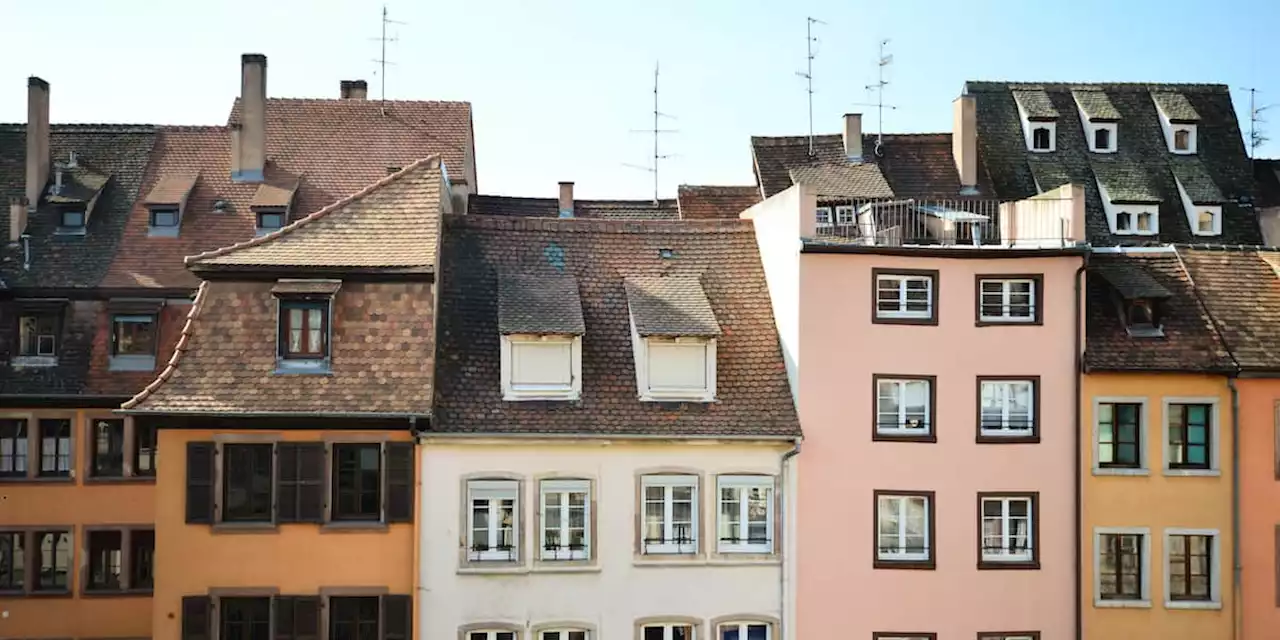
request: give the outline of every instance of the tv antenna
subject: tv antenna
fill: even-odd
[[[806,71],[795,73],[806,80],[806,89],[808,104],[808,123],[809,127],[808,144],[808,156],[814,156],[813,101],[814,90],[813,85],[813,62],[817,53],[814,45],[819,41],[812,33],[814,24],[827,25],[823,21],[810,16],[806,20]]]
[[[386,104],[386,68],[390,63],[393,67],[396,63],[387,59],[387,43],[398,41],[398,37],[388,37],[387,32],[388,25],[404,25],[408,23],[389,19],[387,7],[384,3],[381,13],[381,37],[371,39],[381,42],[381,53],[379,58],[372,61],[380,65],[380,70],[376,72],[379,76],[381,85],[380,104],[383,114],[385,116]]]
[[[659,141],[662,134],[677,133],[676,129],[660,129],[660,118],[676,119],[674,116],[659,111],[659,63],[655,62],[653,92],[653,124],[652,129],[633,129],[631,133],[647,133],[653,136],[653,147],[652,164],[648,166],[632,164],[623,164],[625,166],[650,172],[653,176],[654,186],[653,200],[655,205],[659,203],[659,164],[661,160],[671,158],[671,154],[665,155],[659,153]]]
[[[1258,126],[1267,122],[1260,114],[1267,110],[1280,105],[1280,103],[1256,106],[1256,95],[1260,90],[1253,87],[1243,87],[1242,90],[1246,90],[1250,93],[1249,106],[1249,118],[1250,122],[1249,137],[1249,156],[1252,162],[1258,149],[1269,139]]]
[[[877,107],[878,130],[875,154],[879,155],[883,140],[883,110],[887,108],[891,110],[897,110],[897,106],[884,104],[884,89],[890,83],[884,79],[885,68],[893,62],[893,54],[885,54],[885,48],[890,43],[890,39],[882,39],[879,44],[879,54],[877,62],[878,70],[878,79],[876,83],[865,86],[866,91],[875,91],[877,100],[873,103],[855,103],[855,106],[873,106]]]

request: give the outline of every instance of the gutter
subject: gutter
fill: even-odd
[[[802,438],[796,437],[792,448],[783,454],[780,461],[780,477],[782,504],[782,521],[786,534],[783,538],[786,548],[781,551],[781,568],[779,580],[780,614],[781,631],[779,635],[783,640],[796,640],[793,632],[795,612],[789,609],[790,592],[794,587],[794,583],[789,577],[791,572],[795,567],[793,550],[798,549],[794,535],[798,528],[792,521],[796,510],[792,500],[794,484],[788,482],[791,469],[790,460],[801,452]]]
[[[388,419],[407,419],[413,422],[420,418],[429,419],[430,413],[417,414],[374,412],[336,412],[280,411],[272,412],[184,411],[145,410],[131,409],[116,409],[114,413],[125,415],[145,416],[194,417],[217,417],[226,419],[249,418],[343,418],[358,419],[365,418]]]
[[[1089,260],[1089,254],[1084,254],[1082,263],[1075,273],[1074,294],[1074,340],[1073,344],[1075,373],[1074,380],[1074,466],[1075,498],[1073,506],[1074,532],[1074,623],[1076,640],[1083,640],[1083,541],[1083,445],[1082,408],[1083,396],[1082,379],[1084,372],[1083,311],[1084,279]]]
[[[750,441],[797,442],[799,437],[792,435],[743,435],[739,434],[707,435],[639,434],[596,432],[584,430],[568,433],[544,433],[523,431],[517,432],[430,432],[421,434],[423,439],[446,439],[450,438],[463,439],[501,439],[524,440],[551,439],[582,440],[586,439],[688,441],[704,440],[709,442],[720,441]]]

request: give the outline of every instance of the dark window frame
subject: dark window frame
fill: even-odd
[[[977,492],[977,570],[1040,570],[1041,531],[1040,526],[1040,495],[1038,491],[1028,492]],[[1031,559],[1026,561],[998,561],[986,560],[983,555],[984,547],[984,499],[1028,499],[1030,510],[1029,535],[1030,541]]]
[[[279,358],[286,361],[326,361],[331,358],[332,297],[282,297],[278,299],[278,318],[277,353]],[[302,326],[297,329],[301,332],[302,350],[294,352],[290,347],[289,334],[294,328],[291,323],[291,311],[296,309],[302,310]],[[311,310],[320,310],[320,342],[318,346],[310,344],[310,333],[313,329],[310,325]]]
[[[227,595],[216,598],[214,624],[220,638],[232,637],[231,630],[233,624],[242,629],[245,634],[238,637],[253,637],[252,628],[265,625],[264,638],[272,639],[274,634],[275,597],[271,595]],[[244,606],[242,613],[246,615],[247,620],[232,621],[228,619],[228,611]],[[263,613],[261,608],[265,603],[265,620],[262,619]]]
[[[875,489],[873,493],[873,507],[871,551],[874,569],[936,570],[937,554],[936,491],[888,490]],[[924,498],[926,502],[926,514],[927,558],[923,560],[905,560],[881,559],[879,552],[879,501],[880,497],[917,497]]]
[[[327,599],[326,605],[328,612],[326,629],[328,638],[338,637],[338,625],[354,625],[357,631],[362,627],[372,623],[373,631],[371,640],[379,640],[382,636],[382,598],[377,595],[330,595]],[[355,614],[353,620],[349,619],[344,621],[338,619],[345,613]],[[358,635],[352,634],[343,637],[359,638],[357,640],[366,640],[367,636],[363,634]],[[360,610],[360,606],[368,607],[372,603],[372,612]]]
[[[1165,535],[1166,553],[1169,565],[1164,569],[1168,572],[1169,586],[1168,599],[1177,602],[1213,602],[1215,587],[1213,564],[1217,559],[1214,555],[1214,546],[1217,536],[1203,533],[1171,533]],[[1193,573],[1194,564],[1193,559],[1202,555],[1191,553],[1190,541],[1194,538],[1203,539],[1205,544],[1204,561],[1204,574]],[[1183,572],[1180,584],[1173,571],[1175,560],[1172,542],[1174,538],[1181,538],[1184,550],[1181,561]],[[1203,577],[1205,582],[1205,593],[1201,596],[1192,594],[1192,582],[1194,577]]]
[[[1175,128],[1173,131],[1173,149],[1176,151],[1190,151],[1192,147],[1192,134],[1190,129],[1182,128]]]
[[[238,525],[276,524],[275,489],[277,480],[276,442],[225,442],[218,450],[217,474],[220,484],[218,491],[220,497],[218,522]],[[260,487],[252,486],[263,479],[260,474],[263,460],[252,456],[251,451],[261,457],[263,449],[267,452],[265,473],[266,495],[266,510],[247,507],[245,511],[232,512],[231,501],[231,492],[242,488],[228,481],[228,477],[236,477],[236,481],[249,483],[242,487],[246,493],[246,504],[263,498]],[[233,474],[229,469],[233,456],[247,456],[243,462],[249,466],[249,474]]]
[[[145,356],[156,357],[158,353],[158,347],[160,339],[159,332],[159,321],[158,314],[125,313],[113,313],[111,319],[110,354],[115,357],[124,356]],[[145,352],[121,352],[121,345],[122,341],[121,328],[125,325],[149,325],[152,332],[150,350]]]
[[[1040,273],[1009,274],[975,274],[975,327],[990,327],[1043,326],[1044,310],[1044,275]],[[1033,309],[1031,319],[1022,319],[1015,316],[1008,319],[999,319],[983,318],[983,283],[993,281],[998,282],[1013,281],[1015,280],[1031,280],[1033,289],[1031,293]]]
[[[86,208],[72,207],[59,208],[58,213],[58,230],[77,231],[86,229],[87,225],[88,212]],[[68,215],[79,215],[78,223],[74,224],[66,224],[68,220]]]
[[[976,393],[975,442],[979,444],[1035,444],[1041,441],[1041,378],[1037,375],[1003,375],[999,376],[976,376]],[[983,384],[989,382],[1029,382],[1031,386],[1031,434],[997,435],[984,433],[982,403]]]
[[[0,537],[4,542],[1,553],[8,553],[8,560],[5,566],[6,572],[0,575],[0,593],[7,594],[22,594],[26,592],[30,582],[29,572],[30,552],[30,531],[18,529],[5,529],[0,531]],[[16,550],[21,550],[21,558],[15,562]]]
[[[158,229],[168,229],[180,227],[181,223],[180,208],[171,206],[154,206],[149,209],[149,226]],[[157,220],[160,214],[173,215],[173,224],[158,224]]]
[[[872,324],[891,324],[904,325],[935,326],[939,325],[940,291],[940,270],[885,268],[877,268],[871,269],[871,307],[870,311]],[[930,282],[930,317],[910,318],[881,316],[879,308],[879,282],[882,277],[889,277],[928,278]]]
[[[1167,402],[1165,406],[1166,435],[1165,440],[1165,467],[1170,470],[1211,471],[1215,469],[1213,457],[1216,453],[1215,442],[1216,405],[1208,402]],[[1203,407],[1205,411],[1205,422],[1203,426],[1205,434],[1204,444],[1192,444],[1189,440],[1190,425],[1188,416],[1190,407]],[[1186,462],[1194,448],[1204,448],[1204,463]],[[1177,424],[1172,423],[1173,407],[1181,407],[1182,421]],[[1172,441],[1177,434],[1181,434],[1181,442]],[[1180,456],[1171,455],[1174,447],[1180,452]],[[1180,457],[1184,462],[1174,462],[1174,457]]]
[[[38,444],[36,448],[39,456],[39,465],[36,471],[36,477],[43,479],[61,479],[69,481],[73,479],[76,466],[74,450],[74,435],[73,418],[50,418],[46,417],[37,419]],[[50,437],[46,435],[46,427],[55,427],[59,430],[54,436],[54,452],[50,454],[46,451],[45,442]],[[46,458],[52,458],[53,469],[49,470],[45,468]],[[66,464],[66,470],[58,469],[64,460]],[[62,446],[64,441],[66,445],[65,451]]]
[[[86,424],[82,433],[84,444],[85,483],[155,482],[156,447],[158,432],[154,425],[145,425],[134,419],[120,418],[108,414],[90,415],[86,419]],[[115,474],[106,474],[98,469],[98,427],[105,422],[117,423],[121,425],[122,443],[120,454],[120,472]],[[142,469],[142,463],[146,459],[148,469]]]
[[[289,225],[288,214],[287,210],[280,208],[268,208],[255,210],[255,227],[259,232],[268,233],[274,232]],[[280,226],[264,226],[264,221],[269,217],[278,217],[280,221]]]
[[[380,442],[335,442],[330,444],[327,457],[330,468],[328,481],[330,486],[328,522],[382,522],[385,517],[385,497],[386,475],[385,446]],[[347,451],[355,451],[358,464],[360,455],[359,450],[375,449],[377,462],[376,479],[373,487],[365,487],[364,469],[357,468],[355,477],[357,481],[355,487],[343,487],[340,455]],[[344,495],[350,496],[354,492],[357,503],[362,503],[370,490],[373,494],[376,513],[368,513],[359,509],[353,512],[347,512],[344,508]]]
[[[872,374],[871,424],[872,442],[900,442],[937,443],[937,376],[931,375],[879,374]],[[885,433],[880,430],[880,383],[886,381],[922,381],[928,385],[928,405],[925,432],[917,434],[905,434]]]
[[[1049,151],[1053,150],[1053,135],[1052,128],[1047,126],[1032,124],[1032,150],[1037,151]]]
[[[88,452],[88,477],[99,479],[120,479],[126,477],[126,471],[128,427],[125,419],[118,418],[90,418],[89,423],[89,433],[85,444]],[[108,450],[104,452],[101,446],[103,427],[106,427]],[[118,428],[118,449],[112,446],[113,437],[109,434]],[[106,457],[106,464],[102,463]]]
[[[2,419],[0,423],[0,440],[11,443],[9,447],[11,453],[1,454],[9,463],[10,470],[0,472],[0,478],[7,480],[18,480],[30,478],[32,474],[33,446],[30,421],[23,419]],[[25,443],[25,449],[19,454],[19,443]],[[22,471],[16,470],[19,458],[22,462]]]
[[[1096,466],[1100,469],[1143,469],[1145,465],[1143,453],[1144,402],[1098,402],[1095,411],[1095,428],[1097,432]],[[1133,441],[1121,439],[1119,412],[1121,407],[1133,409]],[[1110,441],[1104,441],[1102,430],[1103,421],[1100,414],[1103,406],[1111,406],[1111,427],[1112,437]],[[1125,446],[1133,447],[1135,459],[1132,463],[1118,461],[1120,448]],[[1102,449],[1108,446],[1112,448],[1112,462],[1102,462]]]
[[[1125,533],[1103,532],[1097,537],[1099,548],[1094,551],[1099,554],[1098,565],[1098,599],[1103,600],[1132,601],[1145,601],[1147,590],[1144,568],[1147,561],[1146,539],[1149,533]],[[1123,559],[1126,555],[1123,550],[1125,538],[1131,538],[1135,540],[1136,567],[1135,571],[1137,594],[1124,591],[1124,578],[1126,573],[1123,567]],[[1107,555],[1115,557],[1115,591],[1111,593],[1105,592],[1103,580],[1105,560]]]
[[[1094,150],[1108,152],[1112,149],[1111,141],[1112,137],[1110,128],[1106,127],[1098,127],[1094,129],[1093,144]]]
[[[73,582],[73,572],[77,565],[74,530],[70,528],[51,528],[43,527],[31,531],[30,545],[26,554],[30,564],[29,575],[31,579],[27,594],[53,594],[70,595]],[[64,576],[65,586],[44,587],[44,566],[45,554],[43,550],[44,538],[50,535],[66,537],[67,562],[65,567],[61,572]],[[56,554],[61,545],[55,541],[54,546],[53,571],[58,572]]]
[[[81,567],[80,594],[84,596],[105,595],[150,595],[154,587],[154,577],[155,531],[153,525],[96,526],[92,525],[81,528],[83,532],[80,551],[84,554],[85,561]],[[113,587],[95,585],[93,579],[96,559],[92,543],[93,534],[114,533],[119,535],[119,550],[120,556],[118,585]],[[140,572],[138,539],[147,540],[151,542],[149,554],[143,559],[151,561],[146,573],[150,580],[143,579]]]
[[[37,308],[39,309],[20,309],[16,315],[17,325],[15,332],[18,343],[17,356],[24,358],[58,358],[62,345],[61,333],[64,320],[64,313],[62,309]],[[35,332],[34,348],[29,353],[23,331],[24,321],[29,318],[35,318],[36,327]],[[42,339],[46,337],[50,338],[52,344],[51,353],[42,353]],[[42,328],[41,323],[49,323]]]

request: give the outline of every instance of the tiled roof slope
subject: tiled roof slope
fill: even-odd
[[[525,275],[509,273],[500,276],[498,283],[498,331],[504,335],[517,334],[547,334],[580,335],[586,332],[577,279],[568,275]]]
[[[1276,322],[1280,315],[1280,278],[1276,275],[1280,264],[1280,253],[1268,250],[1223,250],[1211,248],[1177,247],[1194,281],[1198,292],[1216,323],[1228,347],[1241,368],[1246,370],[1280,372],[1280,333],[1276,329]]]
[[[1037,179],[1041,190],[1048,191],[1068,181],[1083,185],[1086,193],[1087,230],[1090,241],[1098,245],[1145,244],[1153,241],[1184,242],[1204,239],[1193,236],[1178,193],[1171,167],[1173,162],[1198,162],[1229,202],[1223,208],[1222,235],[1213,241],[1229,244],[1260,244],[1262,236],[1252,211],[1233,202],[1252,193],[1251,172],[1228,89],[1225,85],[1039,84],[1058,112],[1056,151],[1048,153],[1028,152],[1013,91],[1023,85],[1010,82],[967,82],[965,91],[976,99],[979,153],[998,197],[1003,200],[1021,199],[1037,194]],[[1141,238],[1111,235],[1095,179],[1097,167],[1109,168],[1117,165],[1128,166],[1130,175],[1143,175],[1160,200],[1159,238]],[[1081,88],[1102,90],[1119,115],[1117,154],[1090,153],[1072,91]],[[1196,156],[1176,157],[1168,152],[1152,93],[1180,93],[1199,115]]]
[[[951,133],[926,133],[922,134],[885,134],[879,154],[876,153],[876,135],[863,135],[863,162],[876,164],[897,198],[932,198],[947,199],[960,197],[960,184],[952,153]],[[808,136],[751,137],[757,178],[766,198],[793,185],[791,173],[793,169],[814,165],[849,164],[844,151],[842,135],[837,134],[815,135],[813,157],[808,154]],[[990,197],[991,191],[979,154],[979,193]],[[861,197],[881,197],[876,194]]]
[[[57,212],[42,198],[39,209],[29,217],[26,231],[30,236],[30,269],[23,269],[23,247],[7,243],[9,224],[9,197],[23,197],[25,190],[26,133],[24,125],[0,125],[0,227],[4,242],[0,249],[0,278],[11,288],[93,288],[101,283],[121,243],[121,236],[134,201],[139,197],[149,155],[156,140],[155,127],[141,125],[55,125],[50,132],[51,159],[65,161],[74,150],[78,162],[110,177],[92,212],[84,236],[54,235],[59,222]]]
[[[1087,281],[1085,365],[1090,371],[1231,371],[1234,365],[1227,348],[1214,330],[1210,316],[1197,299],[1191,280],[1176,254],[1165,252],[1142,254],[1094,254],[1090,259],[1090,274]],[[1144,276],[1140,280],[1157,284],[1171,296],[1162,302],[1163,337],[1132,337],[1128,335],[1115,302],[1114,286],[1099,272],[1111,273],[1137,269]]]
[[[384,116],[378,101],[269,99],[267,105],[267,181],[284,183],[302,177],[292,209],[295,219],[316,211],[423,157],[441,154],[452,181],[464,178],[472,138],[470,104],[461,102],[389,101]],[[143,193],[166,176],[197,172],[201,175],[189,198],[178,238],[148,237],[148,210],[140,203],[133,208],[119,251],[105,279],[107,286],[148,287],[195,287],[199,281],[182,266],[184,257],[254,238],[256,218],[250,207],[260,185],[247,183],[233,184],[230,179],[230,143],[228,127],[163,127],[160,133]],[[227,202],[226,211],[214,211],[217,199]],[[238,122],[238,100],[229,120]]]
[[[1280,206],[1280,159],[1259,159],[1254,161],[1254,173],[1257,189],[1257,204],[1262,207],[1273,207]]]
[[[438,242],[438,223],[442,212],[441,195],[444,185],[438,156],[432,156],[418,161],[358,192],[269,234],[227,247],[186,258],[186,263],[194,268],[207,269],[269,267],[320,267],[399,270],[434,267]]]
[[[894,194],[878,165],[872,163],[858,164],[846,162],[806,165],[793,168],[790,172],[793,184],[806,184],[815,190],[820,201],[825,197],[862,198],[892,198]]]
[[[438,383],[433,429],[444,433],[593,434],[687,437],[744,436],[779,437],[799,434],[762,268],[751,223],[739,220],[650,222],[530,219],[469,215],[445,216],[441,262]],[[572,275],[578,280],[586,331],[582,338],[582,398],[572,402],[505,402],[501,398],[497,287],[498,275],[513,272],[528,275]],[[699,277],[722,332],[717,345],[717,401],[711,404],[639,402],[624,278],[660,275]],[[660,249],[670,249],[673,257],[662,259]]]
[[[661,199],[656,204],[651,200],[574,200],[574,217],[589,219],[651,220],[674,220],[681,216],[675,199]],[[531,198],[473,194],[469,197],[468,214],[520,217],[559,218],[559,200],[555,198]]]
[[[721,333],[715,314],[701,285],[700,277],[661,275],[657,276],[633,276],[624,278],[624,289],[626,293],[630,318],[639,336],[666,336],[670,337],[693,336],[715,337]]]
[[[720,186],[698,185],[679,185],[677,195],[680,218],[688,220],[701,219],[737,218],[740,213],[761,201],[760,190],[757,186]]]

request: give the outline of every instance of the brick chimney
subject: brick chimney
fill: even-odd
[[[231,176],[233,182],[262,182],[264,178],[266,135],[265,127],[266,109],[266,56],[261,54],[243,54],[242,59],[242,77],[239,128],[232,127],[231,138],[232,147]]]
[[[42,79],[33,76],[28,79],[28,114],[26,130],[26,200],[32,206],[37,206],[48,178],[51,166],[50,137],[50,85]]]
[[[559,183],[559,218],[574,218],[574,183],[571,181]]]
[[[953,122],[952,143],[954,160],[961,187],[961,194],[977,194],[977,162],[976,101],[972,95],[961,95],[953,101]]]
[[[25,230],[28,218],[27,205],[26,199],[21,197],[11,197],[9,200],[9,228],[8,235],[10,243],[15,243],[19,242]]]
[[[861,114],[853,113],[843,115],[843,144],[846,157],[851,161],[858,162],[862,162],[863,152]]]
[[[342,80],[340,83],[340,99],[366,100],[367,96],[367,82],[364,80]]]

